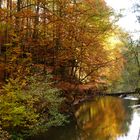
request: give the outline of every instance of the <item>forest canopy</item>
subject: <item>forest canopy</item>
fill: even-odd
[[[0,45],[1,61],[1,65],[0,69],[2,74],[1,78],[6,79],[10,77],[15,79],[18,75],[22,80],[29,72],[29,68],[32,64],[39,65],[43,66],[44,71],[48,70],[59,79],[68,81],[73,82],[83,83],[91,82],[95,85],[104,81],[101,81],[109,78],[111,73],[112,77],[118,77],[117,71],[120,70],[123,64],[123,58],[121,55],[121,51],[120,46],[123,46],[119,39],[119,35],[121,32],[115,24],[118,18],[110,7],[107,6],[104,0],[32,0],[10,0],[5,1],[1,0],[0,5],[1,9],[0,10],[1,17],[0,18]],[[122,64],[117,65],[118,57]],[[115,78],[111,78],[112,81]]]

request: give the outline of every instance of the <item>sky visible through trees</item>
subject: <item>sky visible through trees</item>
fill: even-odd
[[[138,12],[137,14],[135,13],[136,9],[136,5],[135,7],[136,1],[134,0],[130,0],[128,3],[128,0],[124,0],[120,1],[115,0],[111,1],[113,0],[106,0],[107,4],[113,8],[116,12],[121,12],[123,16],[122,17],[118,22],[118,25],[122,28],[127,31],[132,35],[133,39],[139,39],[140,32],[139,34],[140,29],[139,24],[137,20],[137,16]]]

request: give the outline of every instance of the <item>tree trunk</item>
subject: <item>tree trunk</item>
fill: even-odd
[[[2,0],[0,0],[0,8],[2,8]]]

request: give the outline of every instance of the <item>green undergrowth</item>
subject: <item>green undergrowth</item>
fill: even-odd
[[[1,95],[0,96],[0,122],[1,130],[0,128],[1,138],[3,134],[3,138],[0,139],[8,138],[6,139],[23,139],[29,136],[31,136],[46,131],[49,127],[54,126],[58,126],[63,125],[64,122],[66,122],[66,116],[65,116],[61,113],[60,112],[60,106],[64,99],[64,98],[60,97],[61,95],[60,91],[52,86],[51,80],[50,80],[49,76],[34,75],[36,76],[32,77],[30,77],[26,78],[26,82],[24,88],[19,85],[20,82],[19,79],[9,79],[7,84],[3,87],[3,91]]]

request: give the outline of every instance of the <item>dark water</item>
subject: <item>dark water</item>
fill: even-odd
[[[55,128],[51,128],[48,132],[39,136],[34,137],[32,140],[138,140],[138,136],[140,128],[140,101],[138,100],[133,100],[133,98],[128,99],[123,99],[111,97],[98,97],[96,98],[95,98],[91,101],[86,102],[76,107],[75,111],[75,115],[76,121],[72,121],[68,124],[62,127]]]

